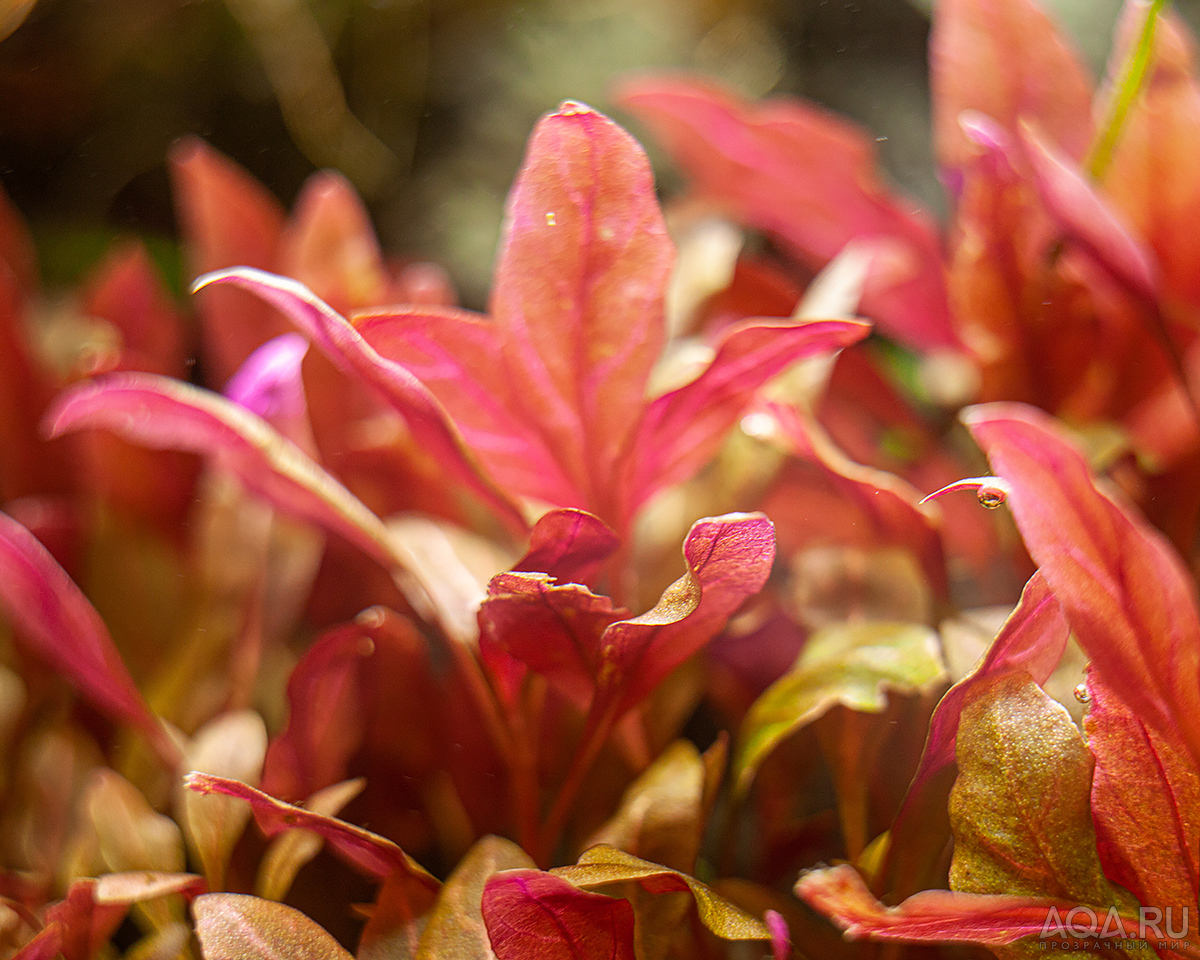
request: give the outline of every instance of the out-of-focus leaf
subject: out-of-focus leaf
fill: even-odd
[[[1110,706],[1087,725],[1089,746],[1097,759],[1092,814],[1103,830],[1100,853],[1107,875],[1150,903],[1162,892],[1195,891],[1200,861],[1200,835],[1180,825],[1200,821],[1200,796],[1196,787],[1200,753],[1200,687],[1194,666],[1200,643],[1200,622],[1192,578],[1164,538],[1097,489],[1083,456],[1061,437],[1048,416],[1017,404],[995,404],[971,409],[963,417],[1008,490],[1007,502],[1027,547],[1063,609],[1082,650],[1091,658],[1088,688],[1093,698]],[[1125,795],[1124,780],[1148,777],[1147,749],[1160,759],[1145,785],[1170,802],[1154,805],[1166,819],[1157,826],[1158,840],[1147,844],[1144,814],[1123,807],[1141,791]]]
[[[957,745],[959,775],[951,795],[950,812],[955,842],[950,878],[952,888],[966,893],[1040,896],[1084,904],[1103,916],[1113,906],[1125,916],[1136,916],[1139,904],[1130,894],[1113,886],[1103,873],[1097,853],[1090,806],[1093,759],[1065,708],[1051,700],[1025,673],[1011,672],[975,686],[965,699]]]
[[[886,906],[873,896],[857,871],[847,863],[835,867],[808,871],[801,876],[795,887],[796,895],[814,909],[828,917],[851,939],[868,939],[921,943],[973,943],[996,948],[1042,932],[1054,908],[1064,917],[1076,903],[1024,896],[970,894],[939,890],[927,890],[909,897],[897,906]],[[1126,928],[1132,937],[1137,925],[1135,920]]]
[[[264,767],[263,786],[268,794],[291,798],[305,797],[346,777],[351,756],[373,735],[394,739],[394,729],[406,729],[415,743],[406,746],[416,768],[428,752],[437,750],[436,742],[427,742],[436,725],[436,695],[430,674],[428,644],[410,620],[382,607],[372,607],[352,621],[326,632],[309,649],[289,675],[287,690],[289,712],[286,727],[270,742]]]
[[[270,269],[275,263],[285,214],[273,197],[244,170],[200,140],[190,136],[175,146],[170,153],[170,167],[179,218],[187,249],[189,267],[193,276],[236,265]],[[271,338],[287,332],[287,324],[267,306],[239,291],[210,291],[198,300],[206,368],[214,382],[224,384],[252,351]]]
[[[389,536],[381,521],[330,475],[258,417],[223,397],[178,381],[147,374],[115,374],[71,388],[59,397],[47,415],[46,422],[53,437],[89,427],[110,429],[135,442],[158,449],[182,449],[219,458],[243,483],[286,515],[298,517],[347,538],[390,569],[397,563]]]
[[[830,357],[867,334],[869,326],[850,320],[814,320],[798,324],[750,322],[738,325],[724,334],[709,365],[692,381],[653,400],[646,408],[632,441],[630,462],[633,476],[627,481],[625,515],[630,515],[659,489],[692,476],[714,454],[730,428],[736,423],[761,386],[796,362],[818,355]]]
[[[791,935],[785,918],[775,910],[767,910],[764,915],[764,921],[771,933],[772,953],[773,960],[788,960],[792,954]]]
[[[379,355],[348,321],[299,282],[255,269],[235,268],[203,275],[193,285],[196,292],[210,287],[228,285],[250,291],[283,313],[337,365],[350,375],[371,385],[403,416],[413,434],[446,471],[478,495],[504,519],[521,530],[525,525],[519,510],[477,467],[474,458],[443,406],[424,384],[404,367]]]
[[[533,870],[513,870],[491,877],[484,888],[481,913],[492,949],[499,960],[525,960],[533,956],[546,960],[634,960],[634,912],[628,901],[586,892],[553,875]]]
[[[626,790],[615,815],[590,838],[589,845],[604,844],[643,859],[685,872],[693,871],[705,823],[702,806],[706,774],[703,759],[694,745],[685,740],[678,740],[669,746]]]
[[[141,939],[126,951],[124,960],[178,960],[184,953],[192,936],[191,926],[183,922],[173,921]]]
[[[218,716],[197,731],[185,750],[181,768],[250,783],[258,783],[267,747],[267,731],[262,718],[254,710],[243,710]],[[234,848],[250,817],[250,810],[237,799],[214,794],[203,795],[180,786],[177,792],[176,802],[190,851],[199,860],[210,889],[224,889],[225,871]]]
[[[769,940],[772,934],[763,922],[747,914],[689,875],[644,860],[602,844],[585,851],[575,865],[557,868],[551,873],[579,887],[592,888],[627,882],[636,882],[649,892],[656,894],[679,892],[688,892],[696,902],[699,919],[712,933],[725,940]]]
[[[838,704],[857,711],[878,712],[887,704],[887,690],[909,694],[928,690],[946,679],[935,632],[922,625],[885,622],[835,624],[812,635],[792,670],[774,684],[755,702],[744,719],[733,763],[736,789],[743,794],[749,787],[760,764],[780,741]]]
[[[762,411],[770,415],[771,432],[769,436],[816,474],[810,482],[801,477],[793,484],[787,478],[777,483],[768,503],[762,508],[777,524],[781,549],[798,549],[803,545],[831,540],[841,545],[871,548],[882,546],[904,547],[916,557],[931,588],[942,597],[948,593],[945,550],[935,512],[920,503],[920,494],[911,484],[885,471],[855,463],[837,447],[817,422],[789,406],[771,403]],[[814,498],[820,494],[810,488],[810,483],[826,494],[819,501],[829,509],[817,509]]]
[[[511,568],[515,572],[542,572],[550,575],[560,582],[588,583],[604,563],[619,546],[619,539],[613,530],[599,518],[582,510],[559,509],[549,511],[538,520],[531,531],[529,551]]]
[[[318,854],[324,842],[323,838],[309,830],[295,829],[285,832],[274,839],[261,860],[257,876],[255,894],[265,899],[283,901],[298,871]],[[365,779],[359,778],[332,785],[314,793],[304,804],[305,808],[318,815],[335,817],[343,807],[360,793],[365,785]]]
[[[397,873],[410,878],[436,893],[440,886],[439,882],[391,841],[352,824],[281,801],[243,783],[202,773],[190,773],[184,780],[187,787],[200,793],[215,792],[242,799],[250,803],[259,826],[267,836],[274,836],[287,829],[297,827],[309,830],[323,837],[330,846],[354,866],[370,876],[381,879]]]
[[[492,950],[481,909],[481,902],[485,885],[492,875],[503,870],[529,869],[535,866],[531,858],[512,842],[495,836],[487,836],[478,841],[465,856],[447,880],[422,933],[417,952],[417,960],[490,960]]]
[[[1099,193],[1083,172],[1066,158],[1028,123],[1022,123],[1018,132],[1033,174],[1033,181],[1047,210],[1068,239],[1082,247],[1119,282],[1127,286],[1130,291],[1150,302],[1157,300],[1159,286],[1158,269],[1153,254],[1140,239],[1135,237],[1123,219]]]
[[[254,350],[224,387],[223,395],[261,418],[302,449],[311,454],[311,436],[307,436],[307,406],[301,374],[301,365],[308,348],[308,341],[297,333],[287,333],[268,341]]]
[[[183,870],[185,862],[183,839],[180,829],[171,818],[154,811],[140,791],[133,785],[113,771],[101,767],[92,774],[82,800],[82,808],[98,841],[101,872],[119,873],[133,871],[176,873]]]
[[[1019,119],[1032,119],[1072,157],[1081,157],[1087,149],[1092,135],[1092,84],[1074,52],[1066,44],[1042,9],[1032,0],[939,0],[933,22],[930,50],[936,156],[942,165],[954,169],[965,167],[973,150],[958,124],[963,111],[973,110],[997,120],[1002,128],[1015,135]]]
[[[105,713],[140,730],[166,764],[173,766],[179,752],[142,698],[119,655],[105,625],[84,595],[36,538],[6,514],[0,513],[0,601],[19,638],[29,645],[35,655],[68,678],[83,695]]]
[[[745,223],[776,235],[808,266],[819,267],[836,256],[855,237],[867,236],[895,241],[905,260],[904,279],[868,277],[861,312],[878,320],[881,330],[914,347],[955,347],[959,341],[950,324],[939,243],[931,224],[886,190],[876,173],[873,138],[846,122],[800,102],[775,101],[760,105],[748,104],[707,83],[672,77],[649,77],[624,84],[617,101],[649,125],[695,181],[701,195],[731,208]]]
[[[351,955],[327,932],[302,913],[294,908],[248,895],[218,893],[201,896],[194,901],[195,930],[204,960],[351,960]]]
[[[503,355],[508,374],[512,410],[537,426],[545,444],[596,512],[607,517],[615,466],[644,403],[645,386],[664,340],[663,299],[674,254],[657,201],[652,173],[641,147],[612,121],[580,104],[568,102],[539,121],[529,140],[524,163],[508,199],[505,230],[498,256],[489,312],[504,331]]]

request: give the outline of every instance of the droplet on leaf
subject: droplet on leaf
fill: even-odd
[[[1091,698],[1086,683],[1082,682],[1075,687],[1073,692],[1076,700],[1083,704],[1089,703]]]
[[[1006,502],[1007,496],[1007,491],[1001,487],[996,485],[985,484],[980,486],[977,493],[978,499],[981,505],[988,509],[996,509]]]

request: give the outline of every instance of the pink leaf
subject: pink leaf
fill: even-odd
[[[553,875],[533,870],[510,870],[495,875],[487,880],[482,899],[482,914],[492,949],[499,960],[634,960],[634,913],[629,901],[583,891]]]
[[[19,637],[41,659],[68,678],[84,697],[106,714],[141,731],[168,765],[173,767],[179,752],[147,705],[124,664],[102,619],[79,589],[37,539],[7,514],[0,513],[0,603]]]
[[[565,506],[584,505],[584,495],[566,474],[538,433],[536,423],[512,412],[507,398],[514,387],[501,361],[503,333],[489,318],[458,309],[425,307],[366,312],[353,316],[354,325],[366,342],[382,356],[411,372],[443,405],[468,446],[493,478],[511,493]]]
[[[1132,231],[1123,219],[1098,192],[1094,183],[1089,182],[1082,171],[1026,122],[1019,127],[1020,140],[1033,172],[1033,181],[1048,212],[1068,239],[1078,244],[1118,281],[1135,294],[1152,303],[1157,299],[1159,286],[1158,269],[1153,253]]]
[[[225,398],[178,381],[149,374],[117,374],[78,385],[61,394],[45,418],[52,437],[86,428],[107,428],[134,442],[157,449],[180,449],[220,458],[249,488],[284,513],[312,522],[351,541],[390,569],[397,564],[388,533],[378,518],[346,489],[295,446],[259,418]]]
[[[476,493],[504,519],[518,529],[524,529],[525,525],[518,509],[489,479],[481,475],[462,439],[445,410],[432,393],[410,372],[398,364],[380,356],[347,320],[298,282],[250,268],[238,268],[204,275],[193,284],[196,292],[214,284],[228,284],[251,291],[281,311],[307,336],[314,340],[334,363],[350,374],[369,383],[403,416],[416,437],[450,474]]]
[[[306,404],[301,376],[301,364],[308,347],[308,341],[298,334],[287,333],[266,342],[252,353],[225,386],[223,395],[273,424],[283,421],[292,422],[306,415]]]
[[[341,820],[312,812],[304,808],[283,802],[239,781],[196,772],[191,772],[183,780],[187,787],[202,794],[217,793],[242,799],[251,804],[258,825],[269,838],[291,828],[307,829],[325,838],[329,845],[354,866],[368,875],[381,880],[397,874],[416,881],[435,893],[440,885],[433,877],[390,840]]]
[[[862,313],[878,319],[882,331],[915,347],[955,346],[959,343],[950,323],[938,238],[931,224],[889,193],[876,175],[873,137],[806,103],[779,100],[760,105],[749,104],[710,84],[685,78],[649,77],[624,85],[617,100],[651,127],[695,182],[701,195],[729,207],[749,225],[776,235],[807,265],[816,269],[835,257],[849,241],[857,237],[895,240],[905,259],[905,278],[898,282],[867,282]]]
[[[528,143],[525,162],[508,199],[506,224],[498,257],[490,311],[502,332],[503,360],[509,382],[509,409],[537,427],[544,443],[596,512],[607,517],[615,463],[643,406],[646,382],[664,341],[663,296],[674,253],[658,206],[650,167],[639,145],[613,122],[582,105],[568,102],[540,120]]]
[[[657,490],[690,477],[710,459],[762,385],[796,361],[819,354],[832,354],[868,334],[869,326],[855,321],[827,320],[796,324],[747,322],[725,332],[710,364],[692,381],[656,399],[648,406],[633,439],[629,456],[633,466],[625,512],[629,516]]]

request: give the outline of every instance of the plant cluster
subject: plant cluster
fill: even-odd
[[[354,190],[332,172],[313,176],[289,216],[249,175],[197,140],[170,158],[195,314],[173,301],[139,245],[117,248],[65,307],[39,291],[35,255],[20,216],[0,196],[0,950],[22,960],[306,958],[371,960],[861,956],[892,950],[1014,957],[1077,947],[1141,956],[1196,955],[1200,865],[1200,616],[1193,579],[1200,514],[1200,289],[1194,221],[1200,206],[1200,101],[1191,40],[1161,6],[1129,0],[1099,92],[1033,0],[938,0],[931,43],[936,147],[953,214],[940,231],[878,178],[870,136],[799,100],[752,104],[693,78],[630,79],[618,99],[661,140],[692,183],[663,215],[645,153],[627,132],[589,107],[568,102],[538,122],[511,194],[486,315],[463,309],[437,266],[385,259]]]

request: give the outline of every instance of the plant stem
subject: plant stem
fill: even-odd
[[[1125,57],[1109,103],[1107,113],[1085,159],[1084,166],[1089,175],[1097,181],[1103,180],[1111,164],[1116,145],[1123,131],[1127,118],[1143,87],[1152,57],[1158,18],[1171,0],[1152,0],[1137,40]]]

